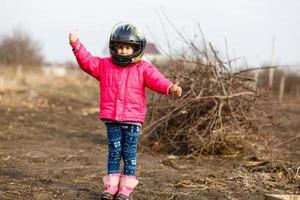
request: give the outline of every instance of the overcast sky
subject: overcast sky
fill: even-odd
[[[80,39],[94,55],[101,55],[108,42],[110,32],[114,24],[120,21],[128,21],[136,24],[143,29],[149,41],[157,40],[162,47],[166,47],[167,37],[175,50],[182,44],[178,35],[167,22],[166,18],[162,16],[164,12],[175,26],[182,32],[192,36],[197,29],[197,24],[199,22],[206,39],[214,44],[221,52],[225,52],[225,37],[228,41],[230,57],[246,57],[249,65],[258,65],[264,62],[270,61],[273,35],[275,39],[275,62],[281,64],[300,64],[300,33],[300,0],[294,0],[184,0],[129,0],[125,1],[117,0],[112,1],[94,0],[47,0],[0,0],[0,34],[10,33],[14,28],[19,27],[31,34],[34,39],[39,41],[43,49],[43,53],[48,61],[60,61],[75,60],[68,45],[68,32],[75,30],[79,30]],[[162,27],[159,15],[161,15],[165,28]]]

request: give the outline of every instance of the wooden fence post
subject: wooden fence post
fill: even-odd
[[[269,84],[268,84],[270,89],[273,89],[273,85],[274,73],[274,68],[270,68],[269,71]]]
[[[253,85],[253,90],[256,91],[257,90],[258,80],[260,72],[261,71],[257,70],[254,72],[254,81],[255,81]]]
[[[285,78],[286,78],[285,74],[283,74],[280,80],[279,91],[279,95],[278,102],[281,103],[282,103],[284,95],[285,82]]]

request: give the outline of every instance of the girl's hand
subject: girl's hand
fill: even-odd
[[[76,41],[78,38],[78,33],[76,30],[75,32],[71,32],[69,35],[69,40],[71,43]]]
[[[178,82],[172,86],[169,90],[169,91],[172,95],[176,95],[176,96],[180,97],[182,93],[182,88],[178,86],[179,84],[179,82]]]

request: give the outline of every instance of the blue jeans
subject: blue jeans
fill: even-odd
[[[137,148],[138,139],[140,128],[140,126],[136,125],[117,123],[106,123],[107,130],[108,148],[108,163],[107,167],[108,171],[108,174],[120,173],[120,162],[122,158],[124,162],[124,175],[130,175],[134,176],[136,172]]]

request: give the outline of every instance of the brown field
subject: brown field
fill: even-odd
[[[65,79],[52,76],[46,76],[34,69],[25,72],[6,69],[2,66],[0,70],[0,191],[0,199],[99,199],[103,185],[102,178],[106,173],[106,133],[104,125],[97,117],[98,103],[98,95],[97,82],[77,70]],[[197,162],[186,158],[152,153],[142,146],[139,147],[137,176],[140,182],[134,194],[134,200],[153,199],[177,200],[244,199],[254,200],[265,199],[265,194],[300,194],[300,100],[295,99],[289,103],[269,105],[266,109],[270,110],[280,125],[267,131],[269,141],[257,141],[262,144],[255,154],[244,156],[235,155],[207,156]]]

